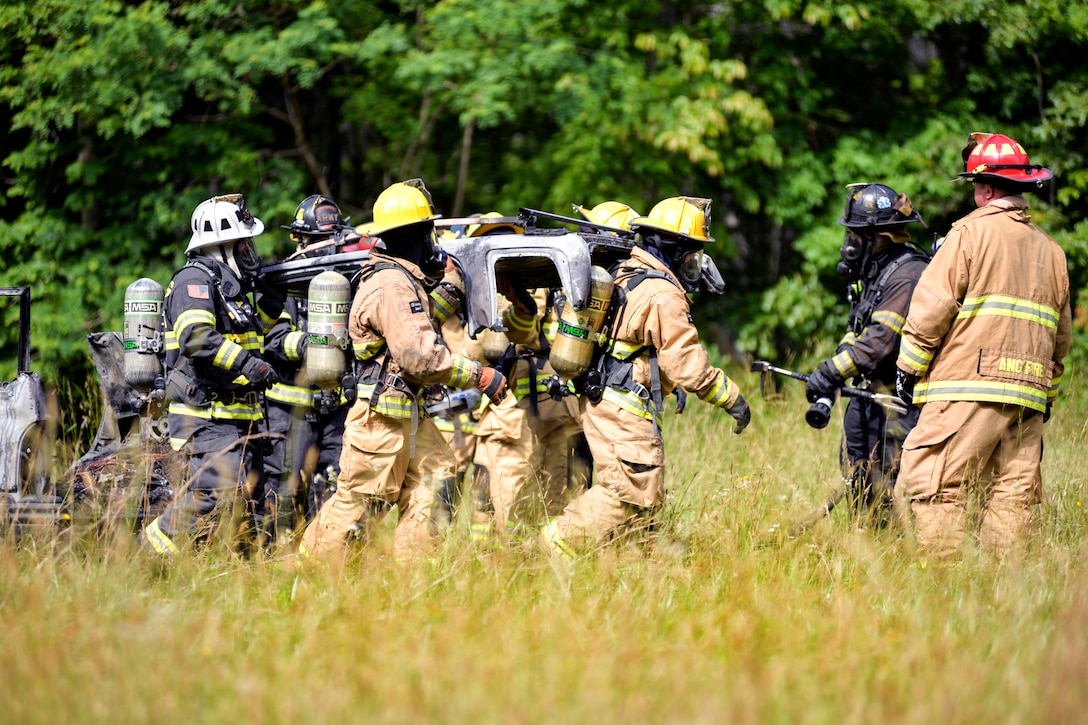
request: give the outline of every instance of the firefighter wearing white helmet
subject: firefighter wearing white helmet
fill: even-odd
[[[243,494],[249,514],[256,519],[262,501],[262,450],[263,390],[277,380],[273,367],[264,359],[261,340],[283,308],[284,294],[263,287],[259,278],[261,260],[252,241],[264,231],[264,224],[250,213],[241,194],[227,194],[203,201],[192,214],[187,264],[176,272],[165,293],[164,312],[169,427],[171,447],[189,455],[189,476],[168,508],[145,528],[143,542],[162,555],[176,553],[182,536],[208,537],[217,526],[220,513],[239,492]]]
[[[264,339],[267,356],[281,380],[266,391],[268,424],[271,443],[265,459],[266,487],[271,533],[276,540],[286,541],[299,523],[306,524],[330,495],[338,480],[340,455],[347,411],[354,398],[354,380],[347,365],[350,352],[344,351],[340,369],[332,384],[318,385],[305,365],[311,330],[309,300],[306,296],[289,296],[279,318]],[[292,257],[324,256],[335,252],[337,243],[354,231],[334,200],[319,194],[309,196],[300,203],[290,224],[283,226],[297,246]],[[347,280],[341,278],[343,300],[350,294]]]
[[[1040,189],[1052,172],[1031,162],[1021,145],[1004,134],[972,133],[962,155],[964,166],[958,177],[973,182],[976,209],[953,224],[943,244],[921,276],[910,305],[898,359],[897,387],[903,399],[921,406],[920,420],[905,442],[898,488],[910,508],[917,542],[931,554],[953,555],[968,536],[966,502],[977,495],[982,504],[978,532],[981,546],[1001,556],[1025,540],[1033,506],[1041,502],[1042,433],[1062,380],[1072,332],[1069,280],[1065,256],[1059,245],[1031,221],[1023,191]]]
[[[661,428],[662,397],[678,385],[707,402],[728,412],[737,421],[734,430],[738,434],[751,422],[750,408],[735,383],[720,369],[711,365],[692,321],[686,292],[698,290],[702,273],[703,246],[712,240],[709,234],[709,199],[676,196],[659,202],[648,215],[630,222],[638,237],[629,257],[612,271],[621,293],[613,296],[614,322],[607,328],[605,344],[583,382],[582,423],[594,461],[594,485],[571,502],[560,515],[547,523],[540,537],[549,550],[568,557],[621,533],[644,535],[665,498],[665,463]]]
[[[420,179],[391,184],[374,202],[374,221],[382,238],[362,267],[359,285],[350,309],[349,331],[357,366],[357,399],[348,413],[337,489],[304,532],[300,548],[302,556],[326,560],[342,558],[355,531],[366,530],[394,506],[400,510],[394,537],[394,555],[408,559],[428,553],[435,534],[435,491],[453,476],[452,453],[427,412],[424,389],[439,383],[461,389],[476,387],[496,403],[505,395],[505,378],[494,369],[452,352],[441,342],[429,292],[441,281],[447,259],[436,241],[433,209],[430,196]]]

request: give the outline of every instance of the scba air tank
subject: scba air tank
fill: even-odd
[[[328,390],[339,386],[347,370],[347,352],[350,342],[348,332],[348,315],[351,294],[350,283],[342,274],[330,270],[321,273],[311,280],[308,289],[307,312],[307,343],[304,355],[304,376],[307,383]]]
[[[604,268],[595,265],[591,269],[590,292],[585,308],[577,309],[569,301],[563,306],[555,338],[552,343],[549,358],[551,365],[562,378],[569,379],[577,377],[584,373],[592,360],[599,333],[611,299],[614,284],[612,276]]]
[[[163,377],[163,368],[160,356],[163,350],[162,313],[165,289],[157,282],[147,278],[141,278],[127,286],[124,297],[123,342],[123,372],[126,383],[139,391],[148,391],[153,388],[157,379]]]

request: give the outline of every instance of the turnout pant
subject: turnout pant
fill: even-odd
[[[968,535],[967,502],[971,496],[977,496],[980,506],[979,539],[983,548],[998,554],[1005,554],[1025,538],[1031,519],[1031,507],[1042,500],[1041,468],[1043,415],[1018,406],[990,403],[937,401],[923,404],[919,422],[905,442],[899,481],[902,496],[912,513],[916,538],[920,546],[942,556],[954,554]]]
[[[373,410],[366,399],[359,399],[348,412],[340,463],[340,478],[335,492],[322,506],[316,517],[305,530],[300,547],[302,555],[320,559],[344,555],[349,542],[357,534],[366,535],[370,526],[380,520],[391,507],[397,506],[399,513],[394,539],[394,555],[399,558],[413,558],[428,555],[436,533],[434,522],[435,489],[453,475],[452,453],[431,418],[420,417],[414,437],[414,454],[410,419],[387,417]]]

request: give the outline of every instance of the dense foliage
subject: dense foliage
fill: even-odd
[[[1088,172],[1083,157],[1088,137],[1088,68],[1081,61],[1088,44],[1088,3],[1077,0],[870,0],[727,0],[715,3],[562,0],[318,1],[105,0],[10,0],[0,8],[0,123],[7,127],[0,198],[0,285],[33,287],[35,368],[51,381],[85,379],[89,365],[83,338],[88,331],[120,328],[123,288],[142,275],[165,281],[181,261],[190,213],[198,202],[216,192],[241,191],[270,230],[260,241],[266,258],[290,248],[282,225],[302,197],[317,190],[335,196],[358,224],[385,184],[421,175],[446,216],[530,206],[559,212],[616,197],[645,212],[660,198],[682,193],[712,197],[716,257],[731,286],[726,297],[696,301],[703,322],[714,322],[717,343],[761,356],[786,355],[837,336],[843,320],[842,284],[834,275],[844,183],[879,180],[909,194],[930,224],[918,237],[927,244],[972,203],[964,185],[950,185],[967,131],[1009,132],[1058,177],[1036,200],[1036,218],[1068,249],[1076,290],[1088,285]],[[13,350],[16,306],[8,305],[0,340]]]

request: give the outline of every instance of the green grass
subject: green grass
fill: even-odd
[[[343,572],[297,571],[286,562],[242,560],[216,548],[166,564],[144,554],[126,536],[96,537],[72,533],[0,540],[0,720],[7,722],[328,722],[524,722],[1021,723],[1082,721],[1088,701],[1088,575],[1085,571],[1085,404],[1088,394],[1076,381],[1047,428],[1044,502],[1030,547],[1022,559],[999,563],[971,550],[956,564],[942,566],[917,558],[895,532],[865,528],[841,509],[793,541],[774,535],[813,510],[837,485],[838,420],[822,432],[805,427],[801,384],[784,383],[776,400],[759,399],[755,375],[737,375],[754,407],[754,424],[741,436],[732,435],[731,419],[694,399],[682,417],[668,416],[665,434],[671,498],[663,514],[664,541],[648,554],[626,547],[605,550],[567,567],[552,563],[530,544],[494,549],[472,544],[463,520],[442,543],[434,562],[394,563],[387,523],[371,547],[355,553]]]

